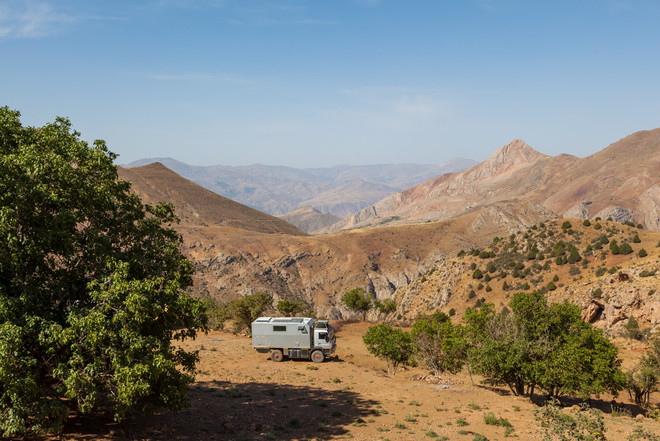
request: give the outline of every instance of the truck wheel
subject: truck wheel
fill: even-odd
[[[314,352],[313,350],[311,357],[314,362],[319,363],[320,363],[324,361],[324,356],[323,352],[319,350],[315,350]]]
[[[272,361],[277,362],[281,362],[283,358],[283,355],[281,350],[273,350],[270,357]]]

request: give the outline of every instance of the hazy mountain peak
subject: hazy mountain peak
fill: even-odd
[[[511,166],[524,163],[530,163],[547,156],[535,150],[522,140],[520,139],[515,139],[498,149],[486,162],[497,164],[504,166]]]

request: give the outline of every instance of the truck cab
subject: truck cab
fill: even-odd
[[[266,353],[270,352],[272,361],[280,361],[285,357],[310,359],[316,362],[322,362],[336,351],[336,339],[334,329],[326,320],[316,321],[312,318],[302,317],[260,317],[252,323],[252,340],[253,346],[259,353]]]

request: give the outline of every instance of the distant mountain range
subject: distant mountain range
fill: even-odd
[[[281,166],[270,166],[258,164],[232,167],[219,165],[203,166],[194,166],[169,158],[150,158],[136,161],[123,166],[131,168],[158,162],[182,176],[216,193],[251,207],[272,215],[282,215],[306,206],[310,206],[323,213],[330,213],[338,217],[343,218],[396,192],[420,183],[442,174],[465,170],[477,163],[468,159],[456,159],[433,165],[405,164],[390,164],[357,166],[343,165],[327,168],[317,168],[299,169]]]
[[[502,201],[524,201],[536,204],[561,216],[585,218],[610,218],[621,222],[630,221],[643,224],[647,228],[660,231],[660,129],[635,133],[590,156],[582,158],[564,154],[554,157],[539,153],[521,140],[515,140],[499,149],[487,160],[465,171],[439,176],[400,192],[393,194],[326,229],[329,232],[381,224],[385,222],[396,224],[448,219],[464,213],[473,208]]]

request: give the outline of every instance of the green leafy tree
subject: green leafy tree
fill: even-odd
[[[627,378],[626,387],[636,404],[649,405],[651,392],[652,393],[660,389],[660,338],[656,337],[650,341],[650,349],[633,369],[627,373]]]
[[[314,314],[313,308],[305,302],[298,300],[294,301],[287,299],[277,302],[276,308],[278,311],[286,316],[294,316],[298,315],[305,316],[313,316]]]
[[[398,328],[394,328],[386,324],[381,324],[370,327],[363,337],[363,341],[370,353],[379,358],[384,359],[387,363],[388,373],[395,374],[398,366],[409,364],[413,353],[413,347],[411,335]]]
[[[366,320],[366,314],[372,307],[372,297],[361,288],[354,288],[354,289],[345,293],[341,298],[341,302],[345,307],[354,312],[362,314],[362,321]]]
[[[416,360],[433,370],[435,376],[445,372],[456,373],[460,371],[464,365],[465,355],[464,341],[461,337],[461,328],[452,324],[450,318],[444,314],[441,316],[417,321],[413,326],[411,333],[414,346],[414,355]]]
[[[579,307],[565,303],[548,305],[543,295],[539,293],[516,293],[509,305],[512,311],[504,310],[498,314],[492,313],[492,304],[483,312],[478,313],[468,310],[465,315],[466,333],[470,346],[468,359],[474,371],[480,373],[493,382],[507,384],[515,395],[532,394],[537,386],[550,396],[569,395],[584,397],[609,391],[615,394],[624,386],[625,378],[620,369],[617,350],[599,330],[581,320]]]
[[[251,333],[251,323],[263,314],[267,310],[272,307],[272,297],[264,292],[257,292],[259,293],[249,294],[237,299],[230,300],[227,306],[230,318],[234,321],[234,332],[238,333],[244,331]]]
[[[19,112],[3,107],[0,111],[0,233],[3,240],[0,249],[0,436],[61,431],[69,410],[90,414],[102,402],[110,404],[116,419],[121,419],[127,411],[160,408],[180,409],[187,404],[187,385],[192,382],[198,356],[179,347],[171,341],[194,338],[199,330],[206,330],[207,321],[203,304],[183,292],[192,284],[192,266],[180,251],[180,236],[169,226],[177,220],[171,204],[143,205],[138,197],[129,191],[130,184],[117,179],[116,155],[110,152],[103,141],[95,141],[92,147],[81,140],[67,119],[61,118],[40,128],[22,127]]]

